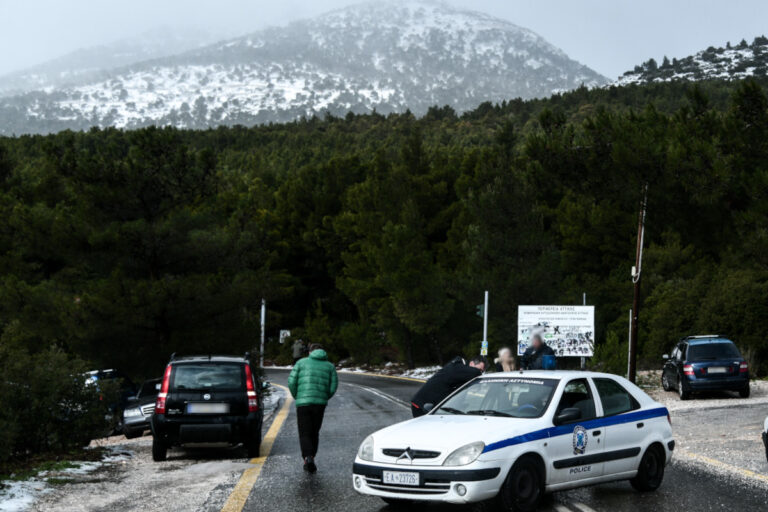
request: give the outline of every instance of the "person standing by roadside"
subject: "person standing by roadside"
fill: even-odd
[[[338,385],[338,379],[334,365],[327,358],[327,354],[319,344],[311,344],[309,356],[301,359],[296,363],[289,376],[288,385],[290,391],[296,402],[297,419],[300,445],[305,471],[312,473],[317,471],[315,460],[317,454],[319,442],[319,435],[323,420],[326,406],[329,400],[336,392]]]
[[[304,343],[302,339],[297,339],[292,346],[292,353],[293,357],[294,365],[302,358],[304,357],[305,353],[305,348],[306,348]]]
[[[544,368],[543,356],[547,355],[551,356],[555,355],[554,350],[544,343],[540,334],[534,334],[531,339],[532,343],[531,346],[526,349],[520,359],[521,365],[521,369],[530,370],[539,370]]]
[[[442,368],[425,383],[411,400],[411,408],[413,417],[420,417],[427,413],[424,409],[425,404],[436,405],[458,388],[473,379],[483,374],[487,366],[487,361],[485,357],[479,356],[470,361],[468,365],[460,358],[454,360]]]
[[[495,372],[507,372],[515,370],[515,363],[510,347],[502,347],[498,352],[498,357],[495,361]]]

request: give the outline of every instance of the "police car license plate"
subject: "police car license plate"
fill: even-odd
[[[728,370],[724,367],[710,367],[707,369],[708,373],[726,373],[727,371]]]
[[[229,404],[222,403],[191,402],[187,404],[187,414],[225,414],[229,412]]]
[[[392,485],[419,486],[419,473],[415,472],[403,472],[383,471],[383,483]]]

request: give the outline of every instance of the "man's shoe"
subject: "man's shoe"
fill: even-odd
[[[314,457],[309,456],[311,457],[306,457],[305,460],[304,469],[310,473],[314,473],[317,471],[317,467],[314,461]]]

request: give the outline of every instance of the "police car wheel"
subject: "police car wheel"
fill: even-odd
[[[633,488],[641,492],[654,491],[661,485],[663,479],[664,473],[665,454],[663,453],[663,449],[656,445],[652,445],[647,449],[640,462],[637,475],[630,482]]]
[[[152,457],[155,462],[165,461],[167,457],[167,446],[161,441],[154,436],[152,446]]]
[[[668,377],[666,373],[662,373],[662,386],[664,391],[670,391],[671,387],[669,383]]]
[[[409,507],[412,503],[412,501],[403,499],[391,498],[382,497],[382,500],[386,503],[392,508],[396,508],[397,509]]]
[[[502,509],[506,511],[523,512],[532,512],[537,509],[543,494],[543,478],[541,464],[532,457],[522,457],[513,466],[501,490],[500,495]]]

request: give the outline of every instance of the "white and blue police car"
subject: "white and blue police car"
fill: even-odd
[[[660,486],[675,445],[668,410],[626,379],[610,374],[574,371],[520,371],[492,374],[476,378],[458,390],[424,416],[393,425],[373,433],[360,445],[353,469],[353,485],[356,492],[380,497],[392,505],[416,501],[439,501],[453,503],[480,502],[498,497],[505,510],[531,511],[536,509],[544,493],[617,480],[629,480],[638,491],[652,491]]]

